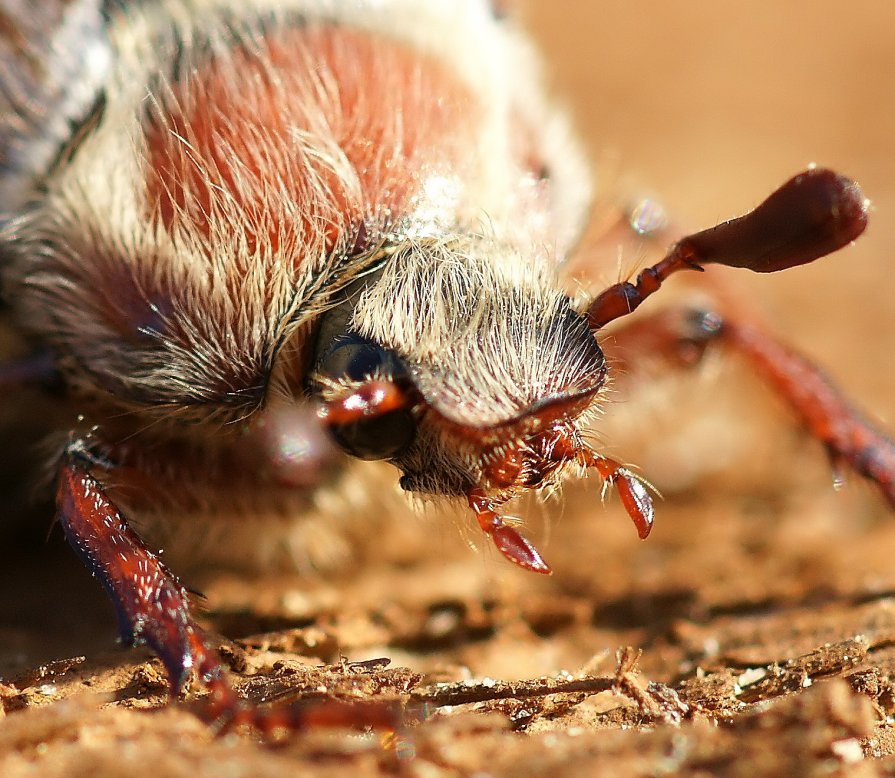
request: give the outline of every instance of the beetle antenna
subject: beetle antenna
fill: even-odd
[[[674,244],[660,262],[642,271],[634,283],[624,282],[612,285],[595,298],[587,309],[588,325],[594,333],[610,322],[632,312],[673,273],[686,269],[702,271],[705,264],[716,264],[749,269],[755,272],[774,272],[814,261],[847,245],[861,235],[866,227],[869,203],[857,183],[828,169],[810,168],[787,181],[756,208],[747,214],[686,237]]]

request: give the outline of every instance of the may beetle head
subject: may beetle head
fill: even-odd
[[[353,301],[344,330],[320,345],[315,379],[322,399],[332,405],[353,396],[356,413],[329,411],[328,423],[341,447],[361,458],[388,458],[403,472],[402,487],[415,492],[461,495],[475,488],[503,489],[535,485],[537,469],[546,477],[548,468],[539,449],[560,429],[574,431],[574,421],[592,405],[607,376],[604,357],[585,318],[556,286],[546,262],[540,265],[522,259],[515,249],[479,238],[414,242],[394,252],[380,272],[370,279]],[[494,464],[508,457],[519,461],[526,473],[517,472],[510,483]],[[374,392],[401,394],[400,407],[385,408]]]
[[[322,403],[321,416],[344,451],[360,457],[388,459],[402,471],[401,486],[407,491],[465,497],[483,530],[508,559],[529,570],[545,573],[550,569],[533,546],[496,509],[519,492],[554,483],[556,473],[568,464],[597,469],[604,483],[615,485],[642,538],[649,533],[654,513],[646,485],[628,469],[595,453],[581,440],[580,418],[593,408],[606,379],[606,364],[587,315],[576,310],[570,298],[558,290],[548,263],[522,257],[516,248],[476,236],[404,244],[391,253],[385,265],[328,315],[321,326],[313,390]]]

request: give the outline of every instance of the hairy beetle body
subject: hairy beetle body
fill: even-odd
[[[5,228],[4,287],[22,322],[50,347],[74,397],[73,414],[83,414],[82,430],[99,423],[107,456],[133,477],[115,492],[133,515],[161,522],[159,541],[176,548],[178,534],[194,556],[226,559],[225,547],[259,548],[259,566],[325,564],[342,544],[321,529],[306,532],[296,514],[319,526],[357,510],[364,488],[346,501],[337,465],[307,418],[285,409],[304,402],[317,355],[340,333],[322,325],[324,313],[409,359],[424,397],[457,422],[483,426],[510,417],[551,391],[601,380],[599,351],[580,322],[563,342],[561,321],[574,317],[554,275],[583,222],[588,190],[586,170],[562,119],[546,106],[531,53],[521,36],[481,2],[353,5],[323,2],[245,3],[169,0],[112,8],[107,24],[83,2],[75,9],[91,36],[92,60],[108,65],[78,100],[52,100],[62,85],[45,85],[47,119],[79,127],[51,156],[42,152],[45,136],[15,138],[19,164],[6,178],[32,190]],[[406,487],[412,491],[459,493],[475,475],[430,428],[406,457]],[[266,537],[253,543],[224,540],[230,532]],[[345,292],[373,276],[359,302]],[[311,447],[299,468],[288,453]],[[438,468],[426,448],[443,449]],[[47,79],[67,77],[67,68],[47,73]]]

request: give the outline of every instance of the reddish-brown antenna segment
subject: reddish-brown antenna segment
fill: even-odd
[[[586,467],[596,469],[604,483],[615,488],[626,511],[634,523],[640,539],[645,540],[650,534],[654,520],[654,507],[646,483],[628,469],[614,460],[601,456],[586,448],[582,448],[571,455],[576,458]]]
[[[642,271],[634,283],[624,282],[609,287],[592,302],[587,311],[589,327],[595,331],[612,321],[632,312],[673,273],[683,269],[702,270],[703,265],[712,263],[749,269],[756,272],[774,272],[810,262],[841,248],[857,238],[866,228],[868,202],[855,182],[828,169],[814,168],[792,177],[750,213],[686,237],[674,245],[659,263]]]
[[[408,402],[406,394],[400,387],[389,381],[369,381],[352,390],[347,394],[322,404],[317,412],[319,417],[325,424],[334,425],[355,423],[364,419],[384,415],[392,411],[406,407]]]
[[[793,177],[750,213],[687,237],[680,241],[674,249],[692,254],[692,259],[700,264],[714,263],[745,268],[758,272],[774,272],[814,261],[847,245],[861,235],[866,228],[868,203],[857,183],[828,169],[814,168]]]
[[[499,515],[494,508],[495,498],[488,497],[482,489],[474,488],[467,493],[468,503],[475,513],[480,527],[485,534],[490,537],[498,550],[510,561],[529,571],[545,574],[552,574],[551,569],[534,545],[520,534],[515,528],[505,522],[505,517]]]

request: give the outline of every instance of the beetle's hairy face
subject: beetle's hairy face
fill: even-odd
[[[486,482],[489,463],[516,449],[523,457],[536,440],[540,446],[558,427],[577,435],[576,419],[591,407],[605,379],[605,359],[583,316],[574,309],[571,300],[559,290],[547,260],[481,237],[410,243],[396,251],[378,277],[361,292],[348,323],[348,332],[392,356],[382,361],[382,368],[369,377],[404,382],[413,398],[413,435],[390,458],[403,471],[403,488],[426,493],[458,494]]]

